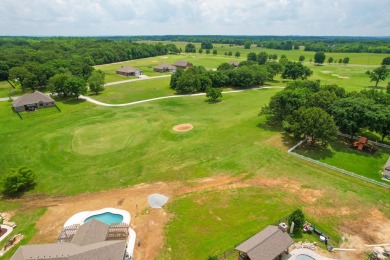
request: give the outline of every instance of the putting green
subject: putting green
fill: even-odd
[[[115,121],[102,124],[94,124],[85,126],[78,128],[74,131],[72,145],[73,150],[77,153],[85,155],[96,155],[113,152],[117,151],[129,145],[135,145],[142,141],[143,137],[142,132],[147,126],[146,121],[136,118],[138,119],[123,120]]]

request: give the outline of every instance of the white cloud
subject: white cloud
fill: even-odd
[[[390,2],[386,0],[114,0],[2,0],[0,7],[0,35],[128,35],[151,34],[212,34],[287,35],[389,35],[390,29]]]

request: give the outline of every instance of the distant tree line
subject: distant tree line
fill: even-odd
[[[226,36],[184,35],[168,35],[166,36],[139,36],[119,37],[119,39],[167,41],[176,41],[195,42],[199,43],[206,42],[211,42],[213,43],[241,45],[248,49],[250,48],[251,44],[255,44],[259,47],[262,47],[270,49],[287,50],[298,49],[301,45],[307,51],[341,52],[352,53],[361,53],[365,52],[370,53],[390,53],[390,44],[389,37],[378,38],[378,37],[344,37],[296,36]],[[111,37],[114,39],[118,39],[115,37]]]
[[[344,88],[339,87],[336,85],[320,85],[320,81],[310,81],[293,81],[282,91],[273,96],[267,106],[262,108],[261,113],[269,115],[269,119],[280,123],[286,131],[290,132],[298,139],[308,137],[310,142],[326,145],[328,142],[336,137],[337,130],[350,135],[354,135],[363,130],[367,130],[378,133],[382,140],[390,134],[390,111],[388,108],[390,104],[390,94],[384,91],[374,89],[357,92],[346,92]]]
[[[156,44],[136,43],[128,41],[115,41],[107,39],[85,38],[24,38],[0,37],[0,80],[5,80],[10,79],[16,84],[20,84],[23,90],[29,89],[34,90],[38,88],[44,88],[50,85],[50,79],[55,76],[68,75],[68,78],[74,82],[83,82],[84,88],[86,83],[92,81],[91,90],[95,92],[101,91],[102,87],[101,81],[102,77],[104,82],[104,75],[102,72],[94,73],[94,65],[110,63],[143,58],[181,52],[174,44]],[[51,90],[55,91],[60,87],[57,87]],[[60,93],[65,94],[62,90]]]

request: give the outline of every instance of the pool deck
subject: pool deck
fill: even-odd
[[[283,260],[292,260],[296,259],[299,255],[306,255],[311,257],[315,259],[316,260],[333,260],[338,258],[329,258],[322,256],[316,252],[310,249],[304,248],[299,248],[293,250],[287,255],[283,257]]]
[[[123,218],[122,222],[127,224],[130,225],[130,222],[131,218],[129,212],[123,210],[112,208],[103,208],[103,209],[92,211],[85,211],[77,213],[72,216],[65,222],[64,227],[67,227],[73,225],[80,225],[84,224],[85,220],[89,217],[109,212],[109,213],[116,214],[123,216]],[[133,257],[133,251],[135,246],[136,240],[136,234],[134,230],[133,229],[129,227],[129,235],[127,241],[127,246],[126,251],[131,258]]]

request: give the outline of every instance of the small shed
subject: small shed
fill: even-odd
[[[159,64],[158,66],[154,67],[154,71],[157,72],[176,72],[177,67],[169,64],[163,63]]]
[[[288,249],[294,242],[289,235],[278,227],[270,225],[266,228],[250,238],[235,248],[238,252],[238,260],[270,260],[279,259],[279,256],[288,251]]]
[[[27,111],[33,111],[37,109],[51,107],[55,106],[55,102],[52,98],[47,95],[42,93],[39,91],[34,91],[36,92],[25,94],[13,101],[12,105],[14,109],[16,112]]]
[[[390,157],[389,157],[385,165],[383,170],[383,174],[382,174],[384,179],[390,180]]]
[[[125,76],[139,76],[143,74],[143,71],[139,69],[129,66],[121,66],[121,68],[116,71],[116,75],[117,74]]]
[[[178,68],[185,69],[186,69],[193,66],[192,65],[190,62],[182,60],[180,60],[178,61],[172,65],[176,67]]]

